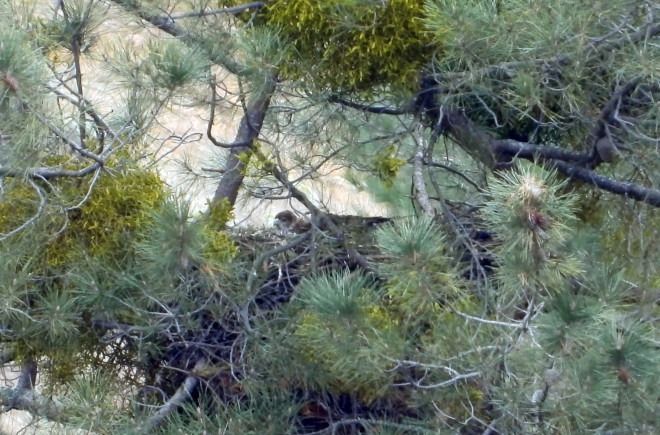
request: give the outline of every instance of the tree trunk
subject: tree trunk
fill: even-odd
[[[222,177],[215,192],[212,205],[219,205],[226,199],[230,205],[234,206],[245,175],[245,169],[254,150],[254,141],[259,134],[272,97],[276,87],[276,81],[274,77],[268,77],[267,82],[261,91],[253,96],[249,102],[245,113],[241,121],[233,144],[247,144],[245,145],[232,147],[226,162]]]

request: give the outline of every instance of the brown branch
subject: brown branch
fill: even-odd
[[[79,94],[82,98],[84,94],[82,80],[82,70],[80,61],[81,53],[80,38],[78,34],[74,34],[69,47],[73,55],[73,62],[75,70],[75,78],[78,96]],[[85,119],[86,115],[82,104],[78,104],[79,117],[78,124],[80,145],[83,149],[87,147],[85,143],[86,137]],[[63,13],[63,17],[68,25],[71,24],[67,10],[67,8],[62,0],[59,4]],[[85,19],[88,19],[89,9],[86,9],[85,15]],[[90,8],[93,4],[89,3],[85,8]]]
[[[443,122],[446,133],[460,146],[468,151],[472,156],[487,156],[478,159],[493,169],[506,160],[510,161],[519,158],[550,165],[564,175],[609,192],[634,199],[660,208],[660,191],[646,188],[635,184],[618,181],[598,174],[586,168],[581,166],[581,158],[585,163],[589,161],[590,155],[586,153],[580,153],[555,147],[548,147],[508,140],[499,140],[490,136],[481,129],[463,113],[456,111],[446,112]]]
[[[516,141],[508,139],[503,140],[491,139],[491,147],[493,152],[500,160],[513,158],[521,158],[529,160],[533,160],[536,158],[552,159],[579,164],[583,164],[591,159],[590,154],[557,147],[550,147]]]
[[[295,198],[309,210],[313,216],[321,215],[322,213],[319,208],[315,206],[313,202],[299,189],[295,186],[293,182],[289,181],[287,174],[278,167],[278,165],[273,162],[268,160],[267,157],[262,154],[261,151],[257,151],[258,155],[265,162],[265,169],[271,173],[290,193],[291,197]]]
[[[641,77],[636,77],[625,84],[615,91],[609,101],[605,105],[602,110],[593,133],[592,136],[597,139],[605,135],[607,125],[614,125],[620,123],[614,117],[622,99],[632,94],[641,80]]]
[[[534,161],[546,162],[564,175],[609,192],[634,199],[660,208],[660,191],[643,187],[632,183],[622,182],[600,175],[585,167],[594,167],[597,154],[573,151],[557,147],[550,147],[516,141],[508,139],[502,140],[492,137],[463,113],[457,110],[440,110],[441,116],[438,123],[440,130],[472,156],[492,169],[498,168],[518,158]],[[639,83],[638,79],[633,79],[617,91],[601,113],[601,119],[606,119],[613,114],[621,98],[632,93]],[[343,102],[349,107],[374,113],[388,113],[374,111],[368,106],[355,103]],[[660,33],[660,25],[650,29],[653,35]]]
[[[226,162],[222,178],[218,184],[213,199],[213,204],[221,204],[225,199],[232,207],[235,203],[244,178],[247,165],[254,150],[254,142],[258,136],[271,100],[276,88],[276,76],[267,76],[264,88],[253,96],[246,108],[243,116],[240,122],[238,131],[235,137],[234,144],[248,144],[244,146],[232,147]]]
[[[566,176],[571,178],[599,188],[603,190],[649,204],[655,207],[660,207],[660,191],[643,187],[632,183],[623,182],[607,177],[603,176],[592,171],[584,168],[558,161],[551,161],[550,165]]]
[[[210,83],[211,87],[211,95],[210,114],[209,121],[207,125],[207,136],[212,143],[216,146],[227,149],[242,147],[246,147],[251,145],[252,141],[248,142],[235,142],[230,144],[218,141],[212,134],[212,129],[214,124],[215,112],[215,108],[217,101],[217,95],[216,88],[215,75]]]
[[[96,162],[100,165],[104,165],[105,161],[102,157],[85,149],[84,148],[84,144],[79,145],[68,138],[66,134],[57,127],[49,122],[45,117],[31,107],[27,102],[23,102],[24,107],[28,110],[55,135],[70,146],[75,152]]]
[[[593,143],[591,149],[591,156],[590,161],[587,165],[587,168],[592,169],[604,162],[606,163],[612,161],[616,155],[617,149],[615,142],[609,131],[609,126],[616,126],[622,124],[617,118],[617,114],[624,98],[630,95],[636,90],[638,85],[642,77],[636,77],[615,91],[603,108],[591,136]]]
[[[259,9],[264,6],[264,2],[253,2],[246,4],[242,5],[233,7],[228,7],[217,9],[207,10],[198,12],[194,12],[184,13],[177,15],[169,15],[169,18],[173,20],[185,18],[207,16],[225,14],[229,14],[236,15],[248,10],[253,9]]]

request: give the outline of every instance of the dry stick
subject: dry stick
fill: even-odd
[[[191,375],[189,375],[175,393],[159,410],[150,420],[146,432],[151,432],[159,428],[168,416],[191,398],[192,394],[198,386],[200,381],[199,377]],[[201,358],[195,365],[192,371],[194,373],[199,372],[206,364],[205,358]]]
[[[254,260],[252,269],[248,278],[247,285],[248,291],[253,291],[255,280],[257,276],[257,271],[260,267],[268,258],[278,254],[292,249],[298,246],[310,238],[311,232],[308,231],[290,242],[289,243],[272,250],[263,253]]]

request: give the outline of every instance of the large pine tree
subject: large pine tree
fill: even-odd
[[[0,259],[0,361],[21,370],[16,384],[0,391],[3,412],[21,408],[67,432],[77,428],[97,433],[417,433],[652,433],[658,431],[658,228],[658,125],[660,9],[654,2],[621,0],[575,1],[334,0],[204,1],[0,0]],[[171,144],[216,145],[219,158],[198,169],[185,164],[189,180],[215,183],[205,211],[194,213],[178,186],[166,186],[156,170]],[[231,227],[232,214],[253,200],[287,202],[307,212],[308,231],[282,237],[275,232]],[[383,205],[388,217],[335,215],[309,186],[327,186],[329,175],[338,173]],[[203,131],[162,127],[171,113],[192,107],[205,114]],[[233,141],[223,134],[222,115],[238,111],[241,119]],[[107,34],[108,20],[118,14],[125,28],[114,42]],[[129,43],[129,31],[150,34],[143,45]]]

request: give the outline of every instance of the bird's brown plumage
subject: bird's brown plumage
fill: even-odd
[[[310,230],[311,224],[307,219],[298,218],[293,212],[286,210],[278,213],[275,217],[274,226],[277,231],[277,235],[284,236],[291,233],[296,234],[301,234]]]

